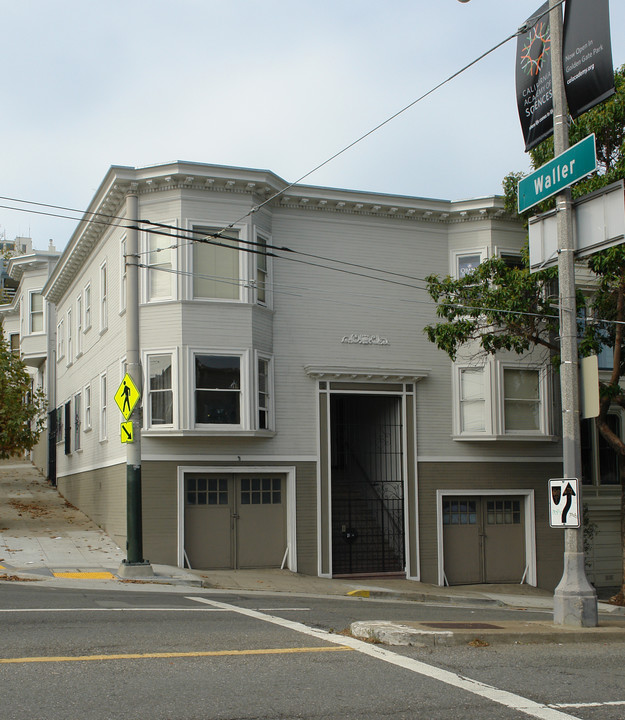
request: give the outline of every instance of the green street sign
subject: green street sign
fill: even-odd
[[[549,197],[561,191],[575,182],[596,170],[597,166],[596,154],[595,135],[591,134],[528,176],[518,182],[518,201],[519,213],[523,212]]]

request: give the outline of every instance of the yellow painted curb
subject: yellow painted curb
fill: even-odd
[[[361,589],[359,590],[354,590],[347,593],[347,595],[355,597],[362,597],[369,598],[370,596],[370,590]]]
[[[105,572],[53,572],[54,577],[76,579],[114,579],[114,575],[112,573],[104,571]]]

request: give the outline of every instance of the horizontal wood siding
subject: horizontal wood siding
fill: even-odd
[[[124,549],[126,545],[126,465],[122,464],[58,479],[58,491],[65,499],[84,513],[106,532],[117,544],[120,548]]]

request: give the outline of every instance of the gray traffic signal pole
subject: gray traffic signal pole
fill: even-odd
[[[565,478],[581,478],[581,459],[576,295],[575,282],[574,245],[572,229],[571,190],[567,188],[556,196],[557,220],[561,355],[560,377],[561,385],[563,446],[563,474]],[[598,623],[597,596],[586,577],[583,544],[583,530],[580,521],[580,528],[565,528],[564,570],[562,578],[554,593],[554,624],[583,627],[595,627]],[[562,65],[563,24],[560,0],[549,0],[550,15],[551,55],[554,125],[554,153],[556,157],[569,148],[569,121]],[[582,510],[582,504],[580,499],[580,517]]]

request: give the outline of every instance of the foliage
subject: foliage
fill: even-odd
[[[0,458],[5,458],[33,448],[38,439],[44,424],[46,406],[45,393],[40,389],[31,391],[31,379],[22,361],[8,348],[0,326]]]

